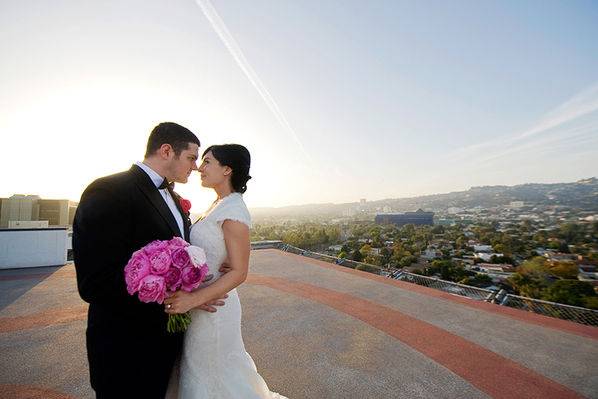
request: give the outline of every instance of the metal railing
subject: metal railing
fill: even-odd
[[[506,294],[500,302],[500,305],[507,306],[548,316],[573,321],[582,324],[594,326],[598,326],[598,311],[581,307],[557,303],[536,299],[529,298],[510,294]]]
[[[467,297],[472,299],[490,302],[496,296],[496,291],[466,285],[421,275],[401,271],[389,277],[402,281],[404,281],[444,291],[449,293]]]
[[[587,325],[598,326],[598,310],[590,309],[520,296],[508,294],[503,290],[491,290],[465,285],[432,277],[415,274],[396,269],[389,272],[378,266],[336,257],[299,248],[280,242],[270,242],[266,245],[256,245],[255,248],[274,248],[284,251],[353,268],[363,269],[385,275],[389,278],[412,283],[477,300],[481,300],[499,305],[511,307],[543,315],[571,321]]]
[[[289,252],[319,260],[328,261],[335,264],[356,269],[360,266],[366,270],[370,270],[377,269],[378,273],[375,274],[380,274],[382,268],[378,266],[365,263],[342,258],[340,258],[303,249],[286,244],[282,243],[278,249],[283,250],[281,251]]]

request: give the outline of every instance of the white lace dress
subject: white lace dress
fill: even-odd
[[[214,313],[198,310],[191,310],[192,322],[185,334],[184,348],[180,364],[180,372],[177,398],[188,399],[222,399],[285,398],[269,390],[264,380],[257,372],[255,364],[245,349],[241,333],[241,308],[236,289],[232,289],[224,305]],[[220,277],[219,266],[228,257],[223,234],[222,225],[225,220],[236,220],[251,226],[250,215],[240,193],[233,193],[222,199],[191,228],[190,244],[201,247],[205,250],[210,271],[214,276],[207,284],[212,283]]]

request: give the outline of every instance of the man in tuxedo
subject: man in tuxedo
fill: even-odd
[[[98,398],[164,398],[173,365],[182,350],[183,333],[167,333],[166,327],[168,317],[162,305],[155,303],[142,303],[138,298],[127,293],[123,270],[133,252],[155,240],[167,240],[177,236],[189,241],[190,219],[182,210],[178,195],[173,191],[172,182],[186,183],[191,172],[197,169],[199,140],[191,131],[175,123],[168,122],[157,125],[150,134],[144,161],[134,164],[128,171],[100,178],[89,185],[82,195],[75,217],[73,228],[73,248],[79,294],[89,305],[86,339],[91,384]],[[207,311],[216,311],[215,306],[224,304],[220,299],[201,308]]]

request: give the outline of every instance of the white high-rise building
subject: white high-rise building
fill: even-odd
[[[0,211],[0,228],[8,228],[9,222],[12,221],[37,221],[39,216],[39,203],[40,197],[36,195],[22,195],[18,194],[12,196],[9,198],[2,199],[2,205]]]
[[[47,221],[49,226],[65,226],[72,225],[77,203],[64,199],[60,200],[46,199],[42,199],[36,195],[17,195],[7,198],[1,199],[0,204],[0,228],[8,228],[11,222],[24,222]]]

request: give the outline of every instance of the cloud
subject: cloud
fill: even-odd
[[[548,113],[530,128],[522,132],[465,147],[456,151],[449,155],[449,160],[456,163],[467,159],[476,163],[493,161],[517,153],[525,151],[541,151],[561,145],[572,144],[582,141],[589,142],[595,141],[598,137],[598,119],[594,115],[598,109],[598,83],[595,83]]]
[[[215,9],[209,0],[196,0],[196,2],[225,46],[247,78],[262,98],[272,113],[283,128],[292,138],[309,161],[313,164],[313,160],[308,154],[295,131],[290,124],[280,108],[244,55],[240,47]]]

